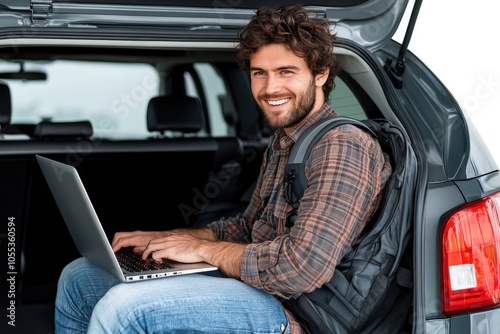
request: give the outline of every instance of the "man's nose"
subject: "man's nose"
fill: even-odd
[[[265,91],[266,89],[266,94],[271,95],[281,91],[282,87],[282,81],[278,76],[273,74],[269,74],[267,77]]]

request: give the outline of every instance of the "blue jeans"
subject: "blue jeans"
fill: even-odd
[[[79,258],[66,266],[61,274],[58,285],[55,315],[56,334],[73,333],[167,333],[289,333],[288,322],[281,303],[273,296],[232,278],[196,274],[128,283],[121,283],[105,271],[97,267],[84,258]]]

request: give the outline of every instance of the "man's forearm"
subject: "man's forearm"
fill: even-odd
[[[212,230],[208,227],[203,227],[201,228],[185,228],[177,229],[177,231],[181,231],[186,234],[191,235],[200,239],[206,240],[215,241],[216,239]]]
[[[241,266],[241,260],[245,245],[237,243],[216,241],[211,241],[209,242],[205,242],[200,248],[200,256],[207,262],[216,266],[229,277],[240,278]]]

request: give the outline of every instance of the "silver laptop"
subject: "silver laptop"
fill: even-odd
[[[80,254],[96,265],[106,270],[123,282],[129,282],[210,271],[219,269],[207,263],[182,263],[165,261],[161,263],[154,261],[143,261],[139,255],[129,250],[124,250],[114,253],[86,191],[76,169],[72,166],[37,155],[35,155],[59,209]],[[137,266],[142,268],[133,269]]]

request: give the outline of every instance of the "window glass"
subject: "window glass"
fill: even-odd
[[[333,109],[336,110],[338,114],[355,118],[360,120],[367,119],[367,115],[361,106],[358,100],[354,94],[351,90],[340,77],[336,77],[335,82],[336,86],[331,95],[330,102]]]
[[[148,64],[130,63],[60,61],[40,62],[31,61],[24,64],[24,70],[46,72],[47,80],[36,81],[20,80],[4,80],[10,87],[12,99],[12,124],[21,123],[36,124],[43,120],[58,121],[67,121],[90,120],[96,137],[145,137],[150,135],[147,129],[146,120],[147,105],[150,99],[159,94],[160,79],[158,73],[154,67]],[[213,136],[226,136],[235,132],[225,121],[223,108],[230,102],[230,96],[223,80],[213,66],[208,63],[195,63],[194,68],[200,84],[198,86],[190,73],[186,72],[184,77],[187,93],[191,96],[205,96],[206,106],[210,127],[207,131]],[[331,105],[339,114],[361,119],[367,118],[360,104],[353,93],[340,77],[336,77],[336,89],[332,92]],[[8,71],[19,71],[19,64],[0,61],[0,72]],[[207,134],[200,131],[200,135]]]
[[[228,134],[228,126],[224,119],[222,109],[220,97],[226,95],[227,91],[224,82],[212,65],[204,63],[198,63],[193,66],[199,75],[206,99],[208,112],[210,119],[210,133],[214,136],[224,136]]]
[[[35,124],[43,120],[58,121],[66,121],[89,120],[92,124],[95,136],[106,137],[115,135],[131,137],[148,135],[146,123],[146,111],[148,102],[152,96],[158,96],[159,86],[159,77],[157,71],[152,66],[145,64],[115,63],[67,61],[55,61],[51,62],[27,62],[23,68],[27,71],[34,70],[46,72],[47,80],[39,81],[5,80],[10,87],[12,99],[12,123],[24,123]],[[0,61],[0,71],[12,71],[15,65]]]
[[[187,70],[183,73],[184,82],[184,86],[186,90],[186,95],[194,97],[204,97],[206,105],[206,113],[209,119],[207,123],[211,126],[206,132],[201,131],[198,135],[202,135],[208,132],[212,136],[227,136],[230,132],[229,127],[224,118],[222,107],[223,97],[227,96],[227,90],[224,81],[214,67],[214,66],[208,63],[194,63],[193,66],[195,73],[192,73]],[[195,74],[197,78],[192,78]]]

